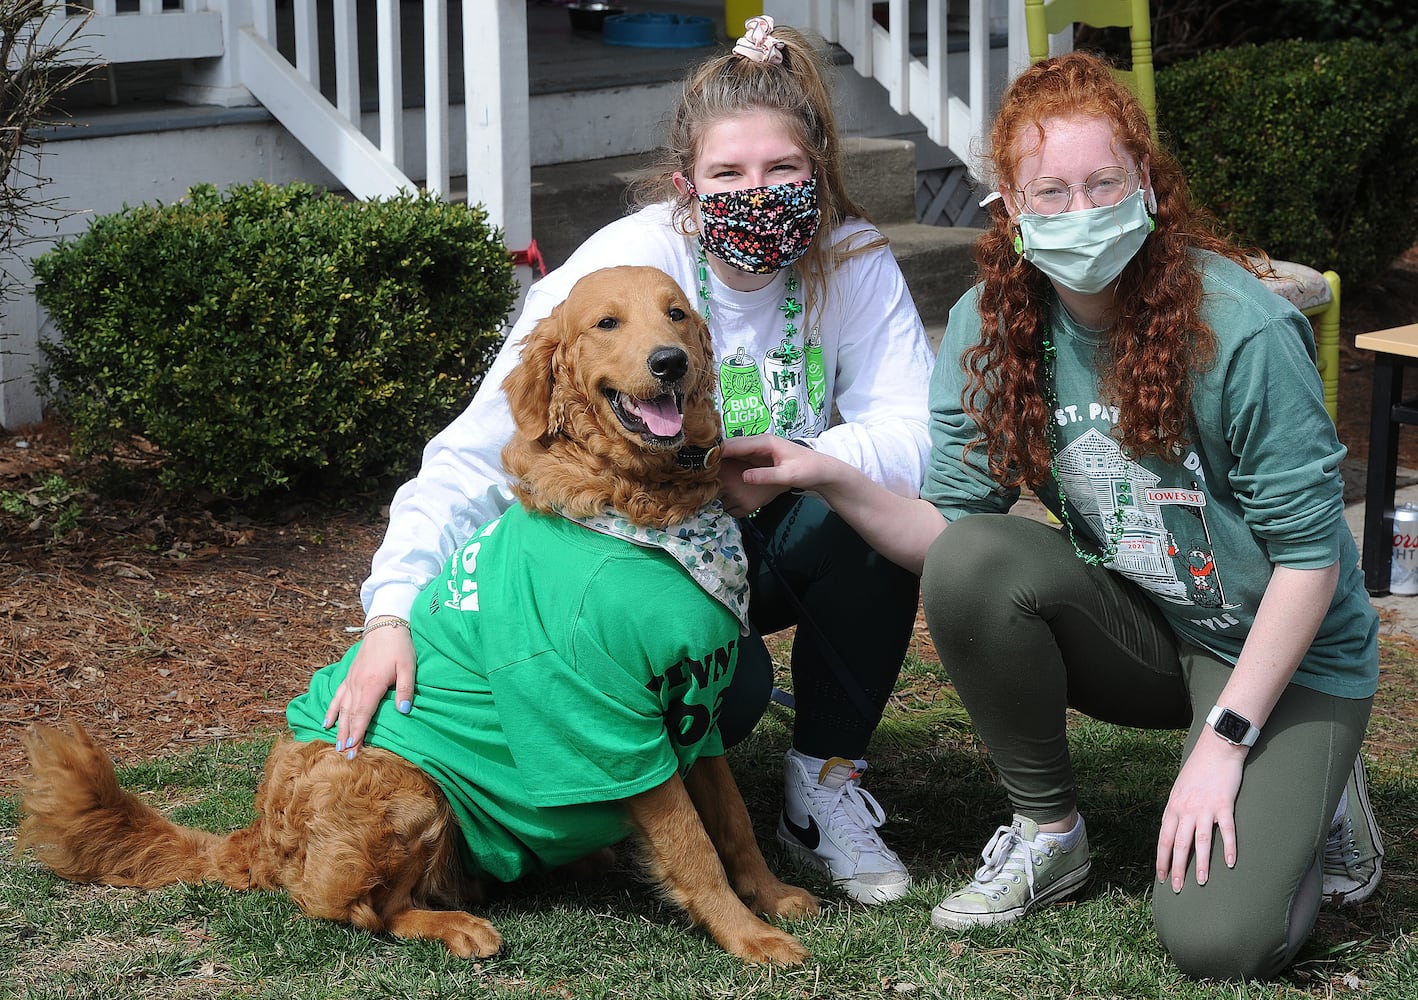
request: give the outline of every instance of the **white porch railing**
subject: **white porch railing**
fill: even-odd
[[[223,50],[221,13],[198,0],[178,0],[174,9],[165,9],[163,0],[129,0],[121,5],[115,0],[91,0],[87,3],[72,5],[49,19],[43,29],[55,38],[71,30],[74,18],[93,16],[92,25],[85,31],[84,48],[95,55],[99,61],[117,64],[165,59],[221,57]],[[162,15],[163,22],[153,21],[156,15]]]
[[[514,249],[531,240],[526,0],[454,0],[451,6],[462,25],[458,38],[450,32],[450,0],[279,0],[185,0],[88,0],[93,14],[85,39],[98,60],[115,64],[176,59],[192,61],[181,96],[191,103],[234,105],[259,102],[357,197],[385,196],[420,186],[448,197],[452,176],[465,176],[467,200],[483,203]],[[1013,0],[765,0],[765,10],[780,20],[814,31],[850,52],[856,72],[885,86],[893,110],[919,119],[931,139],[968,165],[990,118],[1000,82],[1027,62],[1022,2]],[[406,102],[403,83],[404,33],[411,19],[420,32],[423,73],[422,96]],[[1006,67],[991,44],[991,21],[1007,23]],[[457,71],[462,75],[462,115],[450,101],[449,81]],[[948,13],[965,22],[965,45],[947,31]]]
[[[420,8],[393,0],[204,0],[88,0],[93,12],[83,40],[97,61],[115,64],[178,59],[194,61],[179,95],[190,102],[233,106],[259,102],[353,194],[366,199],[421,187],[449,198],[452,176],[466,176],[466,199],[483,204],[514,250],[531,242],[525,0],[465,0],[476,16],[461,17],[461,37],[450,37],[450,0],[423,0]],[[403,82],[405,20],[422,20],[422,99],[406,103]],[[460,70],[464,98],[460,109],[450,102],[449,79]],[[69,17],[89,15],[87,10],[54,16],[49,30],[59,30]],[[360,53],[373,54],[373,79],[361,70]],[[461,148],[450,150],[450,136],[461,134]],[[421,131],[421,147],[409,136]]]
[[[974,163],[975,144],[985,136],[998,98],[1000,84],[1028,64],[1022,0],[948,0],[925,0],[765,0],[765,11],[783,22],[808,28],[851,53],[854,71],[878,82],[887,90],[892,109],[914,117],[925,126],[928,137],[968,165]],[[999,53],[992,46],[992,21],[1008,34],[1003,65],[998,65]],[[953,43],[946,23],[949,16],[965,22],[965,47]],[[877,11],[886,7],[885,24],[877,20]]]

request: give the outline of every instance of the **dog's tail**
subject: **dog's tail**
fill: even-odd
[[[30,849],[38,860],[63,878],[75,881],[150,888],[178,882],[220,881],[237,889],[250,887],[250,846],[255,838],[251,829],[224,836],[178,826],[118,784],[112,760],[78,724],[72,724],[67,732],[41,725],[33,726],[24,737],[31,772],[22,781],[24,818],[19,827],[16,855]]]

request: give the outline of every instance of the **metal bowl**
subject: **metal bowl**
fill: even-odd
[[[601,0],[579,0],[567,6],[572,30],[599,32],[603,29],[604,22],[607,17],[624,13],[626,8]]]

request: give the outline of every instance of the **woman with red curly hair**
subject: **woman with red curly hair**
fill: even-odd
[[[1075,52],[1027,69],[1007,90],[991,133],[991,225],[977,244],[981,281],[952,311],[932,381],[932,457],[919,500],[890,496],[845,466],[782,441],[731,442],[729,456],[761,464],[744,479],[799,486],[819,493],[886,556],[921,574],[924,609],[940,657],[1003,780],[1015,815],[991,837],[973,879],[934,908],[933,924],[951,930],[1003,923],[1079,890],[1091,869],[1067,739],[1066,708],[1129,727],[1189,729],[1180,769],[1162,813],[1155,855],[1154,918],[1161,943],[1187,974],[1232,978],[1272,976],[1295,959],[1322,902],[1361,902],[1379,882],[1382,852],[1358,757],[1377,682],[1377,617],[1364,592],[1353,538],[1343,518],[1340,444],[1323,404],[1310,324],[1256,276],[1264,265],[1216,236],[1193,205],[1176,163],[1156,144],[1141,106],[1098,58]],[[1026,487],[1057,517],[1062,529],[1006,513]]]

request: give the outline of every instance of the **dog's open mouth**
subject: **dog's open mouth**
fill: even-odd
[[[654,444],[670,447],[677,445],[683,436],[683,395],[678,392],[667,392],[650,399],[639,398],[621,391],[608,388],[604,391],[613,411],[627,431],[644,437]]]

